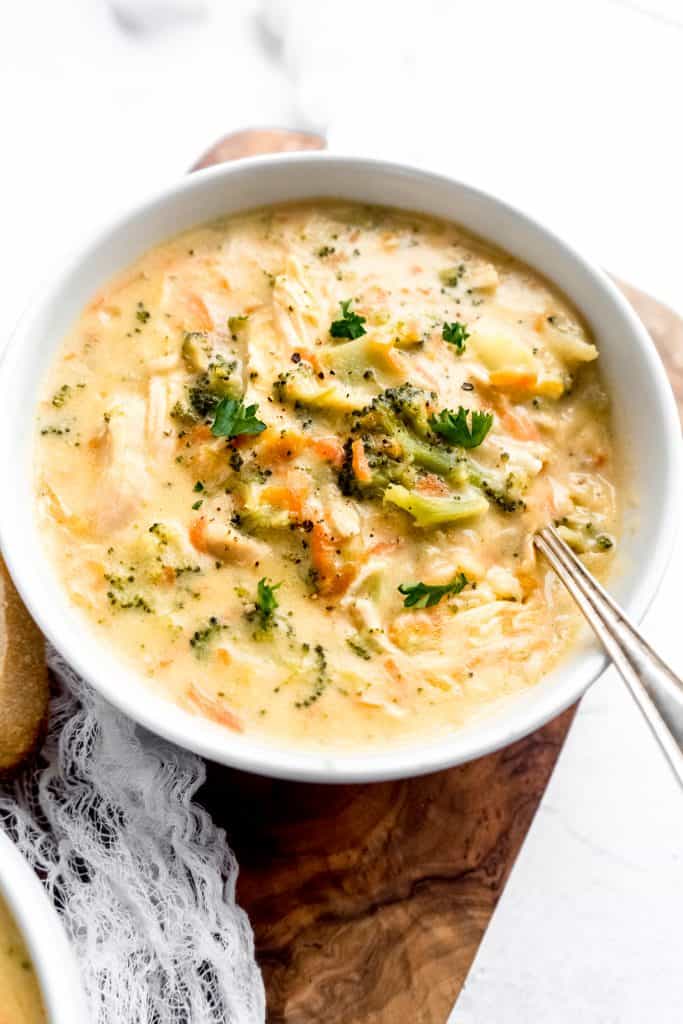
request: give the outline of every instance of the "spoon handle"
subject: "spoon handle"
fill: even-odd
[[[617,605],[553,528],[549,525],[534,536],[535,545],[548,561],[572,596],[623,678],[669,762],[679,782],[683,787],[683,681],[663,662]]]

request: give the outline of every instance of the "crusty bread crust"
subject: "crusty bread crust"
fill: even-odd
[[[13,774],[38,750],[44,736],[47,722],[49,692],[44,638],[28,613],[13,585],[3,561],[0,557],[0,777],[5,778]]]

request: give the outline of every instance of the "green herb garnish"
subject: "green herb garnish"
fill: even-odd
[[[330,335],[334,338],[338,338],[353,340],[359,338],[367,333],[363,325],[366,321],[365,317],[361,316],[350,310],[351,299],[340,303],[342,316],[340,319],[333,321],[330,327]]]
[[[444,596],[452,594],[456,595],[460,593],[469,582],[464,573],[459,572],[452,582],[442,585],[429,585],[421,582],[413,584],[402,584],[397,588],[405,598],[403,607],[420,609],[429,608],[438,604]]]
[[[266,425],[256,417],[257,405],[252,405],[245,408],[242,402],[233,398],[223,398],[215,408],[215,417],[211,429],[213,435],[231,438],[243,435],[257,435],[266,429]]]
[[[149,311],[145,309],[143,305],[139,302],[139,307],[136,311],[136,318],[140,323],[145,324],[149,321],[151,315]]]
[[[461,406],[456,414],[449,410],[444,410],[436,416],[432,415],[428,421],[432,430],[443,437],[451,444],[470,449],[479,446],[485,439],[493,423],[493,414],[476,410],[470,411]],[[470,417],[470,425],[467,420],[468,413]]]
[[[465,342],[470,336],[466,325],[457,321],[452,323],[444,322],[442,328],[442,336],[443,340],[456,346],[459,355],[465,351]]]
[[[257,586],[257,595],[255,603],[256,612],[259,618],[261,627],[266,628],[272,621],[275,612],[279,605],[275,592],[282,584],[281,583],[269,585],[265,577],[259,580]]]

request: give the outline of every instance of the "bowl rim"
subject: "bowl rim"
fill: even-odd
[[[252,773],[300,781],[337,783],[378,781],[420,775],[463,763],[501,748],[534,731],[574,703],[603,672],[608,659],[597,650],[586,656],[583,670],[561,688],[550,685],[535,699],[533,707],[512,719],[503,713],[491,715],[479,724],[475,735],[457,739],[454,753],[452,736],[384,748],[378,753],[361,750],[328,755],[318,750],[251,738],[246,742],[212,723],[197,725],[198,719],[167,700],[152,694],[142,681],[135,697],[123,692],[80,653],[76,646],[61,642],[57,625],[11,545],[13,527],[5,504],[0,502],[0,544],[15,585],[40,628],[68,662],[115,707],[154,733],[211,760]],[[681,467],[680,423],[670,384],[653,342],[632,308],[607,275],[541,222],[493,194],[450,176],[392,161],[320,151],[308,151],[252,157],[210,167],[164,185],[113,216],[74,246],[70,256],[18,323],[0,358],[0,396],[9,384],[7,366],[44,307],[57,300],[69,278],[82,268],[90,254],[108,243],[117,230],[128,229],[161,204],[172,204],[182,195],[204,189],[211,182],[245,174],[262,167],[327,165],[400,177],[435,188],[454,188],[475,202],[483,201],[517,222],[575,266],[599,288],[624,319],[647,364],[666,428],[658,443],[663,446],[665,463],[662,523],[655,548],[624,604],[632,621],[640,621],[656,595],[673,548],[679,520]],[[556,672],[550,672],[543,681],[550,681]],[[417,199],[413,210],[421,210]]]
[[[37,978],[47,1017],[48,1024],[86,1024],[85,1000],[75,957],[57,913],[35,873],[6,833],[0,827],[0,893],[15,920],[28,951]]]

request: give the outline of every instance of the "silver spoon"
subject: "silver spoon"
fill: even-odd
[[[669,762],[679,782],[683,787],[683,682],[658,656],[636,629],[616,603],[605,591],[551,525],[534,534],[534,543],[548,561],[570,593],[623,678]]]

